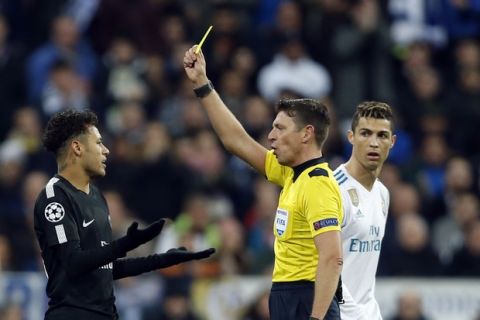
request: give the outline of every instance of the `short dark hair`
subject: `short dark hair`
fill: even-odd
[[[366,101],[359,104],[353,116],[351,125],[351,129],[354,133],[359,121],[359,119],[363,117],[367,118],[382,119],[390,121],[392,133],[394,129],[393,124],[393,112],[391,108],[387,103],[374,101]]]
[[[327,107],[319,101],[314,99],[280,99],[276,107],[276,112],[284,111],[288,116],[294,118],[294,121],[299,129],[310,123],[315,129],[315,139],[318,146],[322,147],[327,137],[329,128],[331,121]]]
[[[95,113],[89,110],[81,111],[76,111],[68,108],[67,110],[59,112],[51,117],[47,124],[42,138],[44,147],[49,151],[54,153],[57,156],[68,140],[79,135],[86,133],[89,126],[98,126],[98,119]]]

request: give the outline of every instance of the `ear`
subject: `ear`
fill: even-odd
[[[72,140],[70,144],[70,148],[75,156],[77,156],[77,157],[81,155],[83,150],[83,146],[79,140],[75,139],[76,140]]]
[[[394,144],[395,145],[397,138],[397,136],[396,135],[392,135],[392,142],[390,146],[390,149],[393,148]]]
[[[351,142],[349,143],[353,145],[354,134],[353,131],[349,130],[348,130],[347,135],[348,141]]]
[[[306,143],[312,139],[315,139],[315,130],[314,126],[310,125],[306,125],[303,130],[302,143]]]

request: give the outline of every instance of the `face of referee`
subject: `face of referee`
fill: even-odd
[[[95,126],[89,126],[87,133],[83,135],[82,140],[82,144],[84,144],[84,152],[81,159],[83,168],[89,177],[105,176],[106,172],[106,162],[109,151],[103,143],[102,138],[98,130]]]
[[[396,140],[396,136],[392,132],[390,120],[361,117],[355,129],[355,132],[349,131],[348,134],[348,138],[353,147],[352,154],[353,158],[364,168],[368,171],[374,171],[381,168]]]
[[[303,134],[303,129],[299,130],[293,118],[288,116],[284,111],[280,111],[277,115],[273,123],[273,127],[268,136],[270,143],[278,162],[282,165],[293,167],[301,163],[299,155],[301,151],[302,138]]]

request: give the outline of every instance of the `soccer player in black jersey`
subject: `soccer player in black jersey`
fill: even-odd
[[[119,319],[114,303],[113,280],[135,275],[192,260],[207,258],[216,251],[212,248],[198,252],[190,252],[183,248],[175,248],[163,253],[135,259],[118,259],[125,256],[127,252],[151,240],[160,233],[164,223],[162,218],[144,229],[138,229],[138,223],[132,223],[124,237],[113,241],[108,208],[105,200],[101,193],[91,182],[92,178],[104,176],[106,172],[106,161],[109,151],[102,142],[102,138],[97,128],[97,117],[93,112],[68,110],[55,114],[48,123],[43,138],[44,147],[56,155],[58,172],[47,184],[38,197],[34,208],[34,226],[48,278],[46,291],[49,298],[49,306],[44,318],[49,320],[62,319],[74,320],[79,319],[98,320],[103,319]]]

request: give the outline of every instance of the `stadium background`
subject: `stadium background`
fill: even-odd
[[[310,97],[325,100],[335,118],[325,151],[332,168],[346,160],[350,150],[344,137],[356,104],[364,100],[382,100],[395,108],[398,142],[380,176],[391,192],[391,205],[378,273],[377,293],[386,318],[423,312],[427,319],[478,319],[480,315],[480,204],[479,195],[480,139],[480,2],[476,0],[313,0],[293,1],[265,0],[37,0],[2,0],[0,6],[0,319],[41,319],[45,304],[43,268],[32,230],[32,207],[39,191],[56,171],[53,157],[42,151],[40,137],[45,122],[52,113],[67,107],[80,109],[88,106],[99,114],[105,142],[111,152],[107,166],[107,177],[95,182],[102,188],[111,209],[113,233],[120,236],[133,219],[148,223],[162,216],[173,221],[156,242],[133,253],[137,255],[181,245],[197,250],[214,245],[218,250],[216,258],[117,282],[117,305],[124,319],[268,319],[265,307],[273,258],[271,227],[279,191],[221,148],[184,75],[182,61],[185,50],[198,41],[209,25],[215,26],[204,46],[209,76],[225,101],[251,135],[267,146],[266,136],[271,126],[274,102],[280,97]]]

